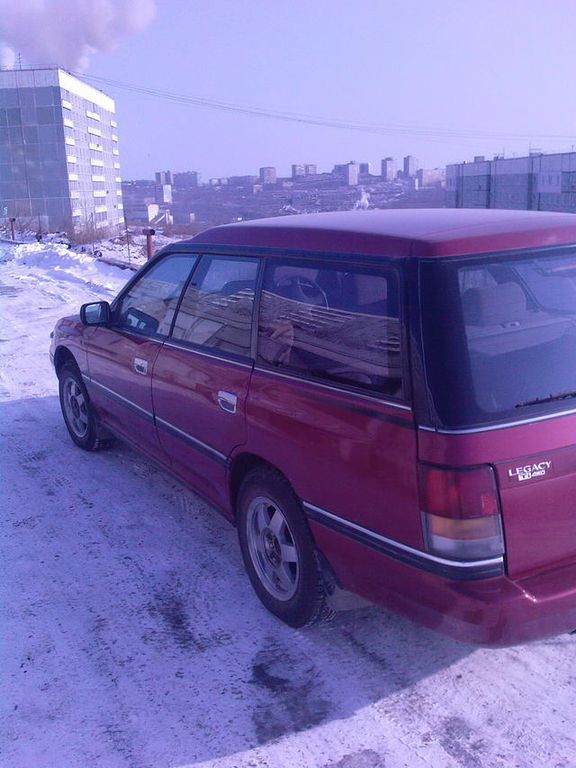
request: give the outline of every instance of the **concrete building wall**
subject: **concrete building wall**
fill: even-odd
[[[450,165],[446,170],[446,203],[448,207],[474,207],[531,210],[550,210],[576,213],[576,152],[547,155],[541,154],[518,158],[496,158],[491,161],[480,160],[476,162]]]
[[[0,71],[0,215],[14,216],[32,228],[43,230],[79,230],[83,228],[116,228],[124,221],[117,128],[114,100],[61,69],[48,68],[27,70]]]

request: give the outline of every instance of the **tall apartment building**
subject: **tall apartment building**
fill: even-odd
[[[277,172],[275,167],[269,166],[259,168],[259,179],[261,183],[266,184],[275,184],[277,180]]]
[[[487,160],[482,156],[476,156],[473,162],[448,165],[446,171],[446,203],[448,207],[491,208],[576,212],[576,151],[552,154],[535,153],[525,157],[511,158],[496,157],[492,160]]]
[[[403,172],[404,178],[412,178],[416,176],[418,169],[418,160],[413,156],[409,155],[404,157],[403,162]]]
[[[78,231],[86,227],[112,230],[124,222],[115,104],[112,98],[60,68],[0,71],[0,215],[15,217],[23,224],[42,231]]]
[[[182,189],[197,188],[200,182],[200,173],[193,171],[186,171],[173,174],[173,181],[173,185]]]
[[[391,181],[395,180],[396,176],[396,165],[395,161],[391,156],[381,160],[381,176],[384,181]]]

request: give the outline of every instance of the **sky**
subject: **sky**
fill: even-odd
[[[94,78],[243,107],[379,126],[376,132],[290,122],[149,96],[95,80],[88,80],[116,99],[123,179],[150,178],[156,170],[200,171],[202,178],[257,173],[260,166],[275,165],[280,174],[288,174],[292,163],[316,163],[320,172],[351,160],[370,163],[376,173],[384,156],[416,155],[422,167],[431,168],[470,159],[479,154],[525,155],[529,150],[568,151],[576,145],[576,44],[576,0],[290,0],[210,0],[19,0],[0,0],[0,39],[26,64],[57,64]],[[38,48],[38,32],[54,45]],[[60,13],[71,10],[63,27]]]

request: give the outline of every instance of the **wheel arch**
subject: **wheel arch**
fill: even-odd
[[[238,454],[232,458],[229,468],[229,494],[232,523],[237,524],[237,503],[238,493],[244,478],[253,470],[259,468],[267,468],[272,470],[282,477],[290,486],[298,500],[300,499],[290,479],[280,468],[256,454],[248,452]],[[303,516],[314,544],[320,563],[329,593],[333,591],[334,585],[340,585],[331,564],[326,556],[318,546],[316,539],[310,527],[307,517],[303,511]]]
[[[228,472],[229,496],[231,513],[233,521],[236,522],[236,507],[239,489],[245,477],[253,470],[259,468],[268,468],[273,470],[280,475],[293,487],[289,479],[282,470],[255,453],[245,452],[238,454],[232,458]]]
[[[54,366],[57,377],[66,363],[71,362],[80,372],[80,367],[73,353],[65,346],[61,345],[56,348],[54,355]]]

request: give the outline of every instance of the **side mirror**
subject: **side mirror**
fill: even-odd
[[[80,318],[82,323],[87,326],[100,326],[109,325],[111,318],[111,309],[109,303],[105,301],[88,303],[81,306],[80,311]]]

